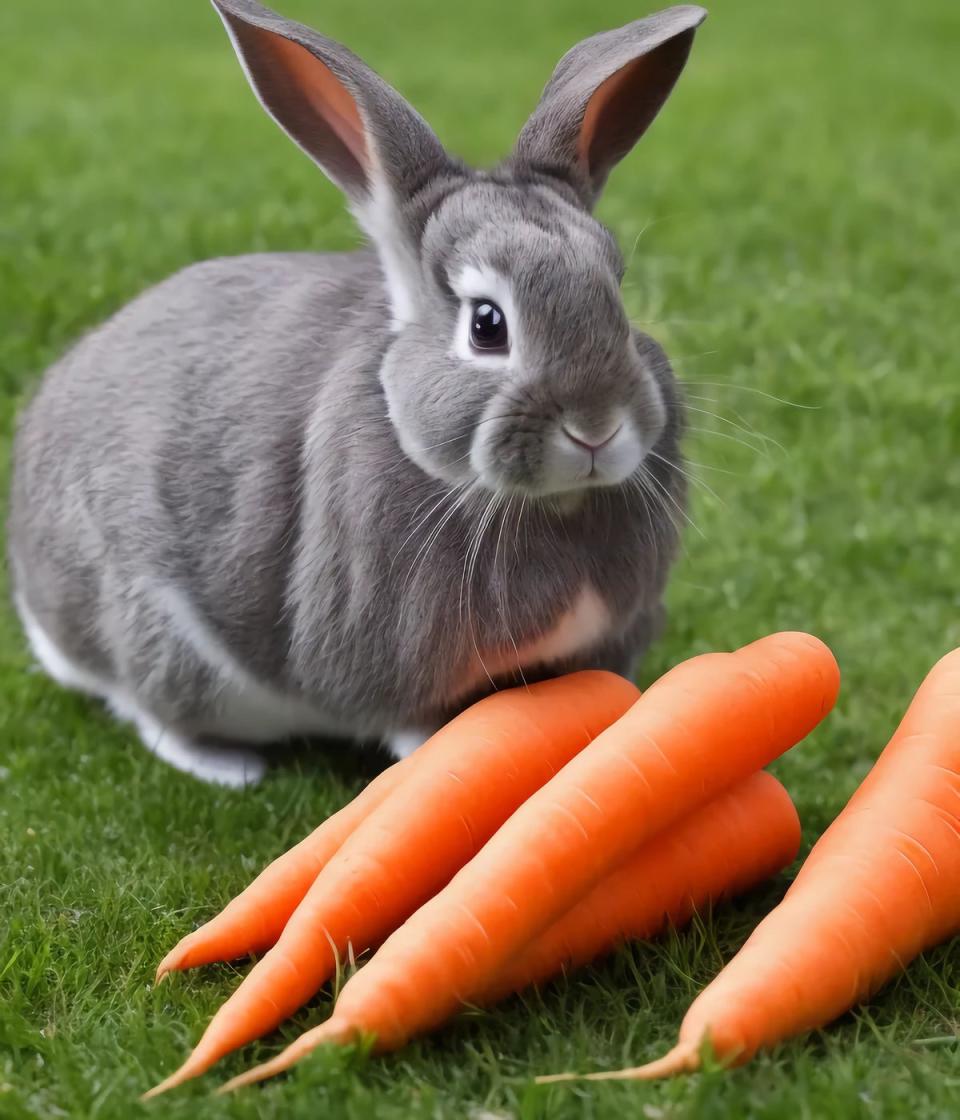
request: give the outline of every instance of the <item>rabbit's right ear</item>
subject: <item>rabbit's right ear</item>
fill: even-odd
[[[266,111],[345,193],[355,214],[378,248],[390,294],[395,328],[412,319],[420,283],[416,233],[402,207],[410,197],[453,164],[429,126],[403,98],[349,50],[305,26],[282,18],[253,0],[211,0],[225,26],[250,83]]]
[[[600,33],[576,45],[561,59],[516,144],[513,157],[537,169],[569,181],[589,208],[595,202],[612,167],[631,150],[661,109],[685,65],[696,29],[708,14],[696,5],[678,5],[614,30]]]

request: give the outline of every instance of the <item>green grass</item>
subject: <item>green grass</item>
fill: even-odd
[[[917,682],[936,657],[959,643],[960,319],[956,57],[960,10],[952,0],[806,0],[717,0],[673,101],[636,154],[615,174],[601,209],[631,258],[626,287],[631,313],[669,348],[691,394],[695,472],[714,492],[696,485],[685,553],[670,588],[671,626],[643,669],[644,680],[693,651],[734,646],[778,627],[810,628],[834,645],[846,677],[841,703],[826,725],[774,768],[797,799],[808,843],[838,810],[881,748]],[[465,1019],[385,1060],[320,1055],[288,1078],[230,1099],[211,1098],[207,1081],[145,1107],[135,1097],[175,1065],[239,975],[225,966],[151,988],[152,966],[170,944],[244,885],[258,868],[360,787],[375,763],[336,750],[290,751],[260,789],[236,794],[200,785],[161,766],[98,709],[34,674],[12,612],[2,609],[0,632],[0,1118],[33,1117],[522,1117],[956,1117],[960,1092],[960,944],[931,951],[866,1007],[825,1031],[787,1044],[739,1071],[656,1085],[533,1086],[533,1073],[572,1067],[607,1068],[656,1056],[669,1042],[688,1002],[784,890],[785,877],[683,934],[628,950],[541,993]],[[259,249],[349,247],[356,237],[337,195],[258,111],[216,21],[203,2],[31,0],[0,13],[0,379],[3,439],[38,372],[75,336],[149,283],[192,259]],[[434,0],[404,0],[402,18],[374,0],[288,0],[284,8],[354,46],[416,103],[453,150],[484,163],[505,151],[556,58],[577,38],[643,13],[626,0],[490,0],[475,9]],[[324,996],[282,1031],[286,1040],[326,1012]],[[280,1045],[277,1036],[223,1066],[225,1075]]]

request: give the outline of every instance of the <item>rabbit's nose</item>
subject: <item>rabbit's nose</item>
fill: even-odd
[[[622,429],[623,423],[619,420],[612,429],[599,436],[593,433],[587,434],[577,427],[568,422],[564,422],[561,426],[563,432],[573,443],[593,453],[610,443]]]

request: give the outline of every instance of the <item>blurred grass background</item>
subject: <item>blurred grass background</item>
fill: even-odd
[[[886,740],[919,679],[937,656],[960,643],[957,494],[960,489],[960,224],[957,220],[960,8],[952,1],[715,0],[676,94],[641,146],[615,174],[600,208],[631,260],[624,291],[632,316],[668,347],[690,398],[693,522],[670,592],[671,626],[643,668],[643,680],[698,649],[731,647],[779,627],[809,628],[833,644],[846,676],[840,706],[823,729],[775,767],[796,798],[810,842],[840,807]],[[654,1057],[673,1035],[686,1004],[783,890],[785,879],[659,945],[639,947],[495,1012],[473,1016],[385,1061],[318,1057],[287,1080],[229,1099],[212,1099],[205,1083],[144,1107],[135,1096],[175,1064],[238,976],[228,967],[151,989],[152,964],[176,938],[242,887],[255,871],[359,787],[375,763],[331,751],[289,751],[263,786],[240,795],[202,786],[163,767],[97,708],[35,675],[10,609],[0,612],[0,1118],[27,1117],[561,1117],[955,1117],[960,1096],[960,946],[931,952],[869,1005],[826,1032],[790,1043],[738,1072],[658,1085],[532,1086],[533,1073],[576,1066],[609,1067]],[[0,372],[3,491],[14,415],[43,367],[75,337],[149,283],[198,258],[263,249],[345,248],[358,240],[338,195],[256,107],[214,13],[201,1],[18,0],[0,10]],[[453,151],[483,165],[505,153],[557,58],[577,39],[647,13],[625,0],[490,0],[475,8],[429,0],[286,0],[282,10],[349,44],[415,103]],[[286,1039],[325,1012],[322,998],[283,1032]]]

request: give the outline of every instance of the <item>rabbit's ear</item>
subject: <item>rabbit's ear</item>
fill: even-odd
[[[348,49],[302,25],[280,17],[253,0],[211,0],[224,23],[250,84],[266,111],[346,195],[353,212],[377,246],[386,275],[396,326],[412,318],[419,281],[417,236],[403,212],[403,204],[435,175],[451,167],[451,161],[429,126],[401,96]]]
[[[559,62],[535,110],[519,135],[514,155],[517,160],[569,180],[589,207],[595,202],[612,167],[629,152],[659,112],[684,67],[697,26],[706,18],[706,10],[693,4],[673,7],[615,30],[598,34],[574,46]]]

